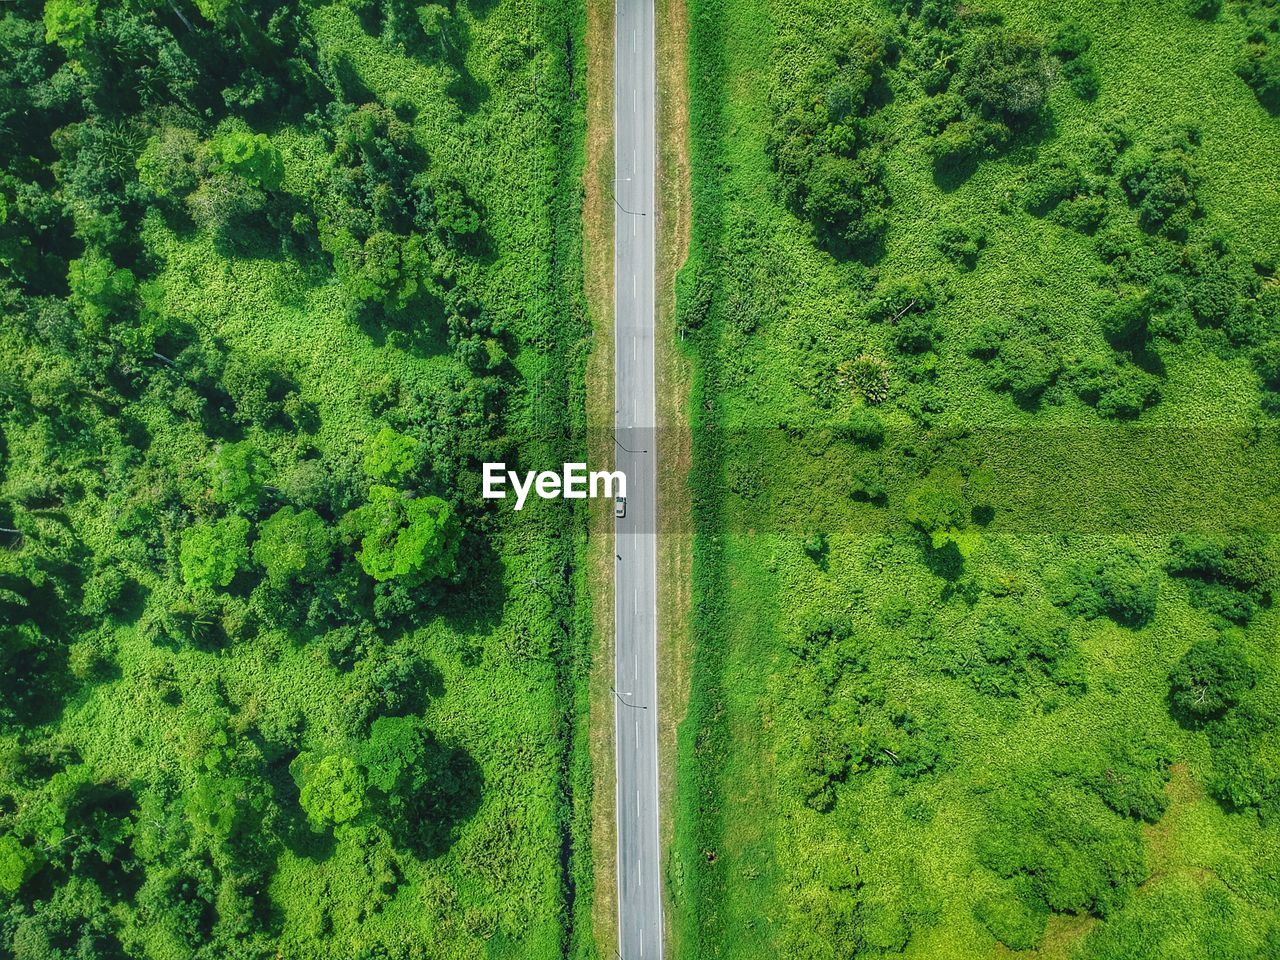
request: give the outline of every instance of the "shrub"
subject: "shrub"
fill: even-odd
[[[878,470],[871,469],[861,471],[855,474],[851,482],[850,495],[853,501],[881,505],[887,501],[887,487],[883,478]]]
[[[1038,116],[1046,98],[1050,76],[1042,45],[1038,39],[1026,33],[995,32],[976,43],[966,57],[958,74],[962,95],[987,119],[999,119],[1013,126],[1026,125]]]
[[[873,323],[887,323],[895,325],[906,316],[913,313],[923,313],[933,309],[944,295],[939,284],[918,276],[908,276],[900,280],[884,285],[868,303],[863,314],[867,321]]]
[[[223,370],[223,386],[234,403],[234,417],[239,423],[265,426],[280,413],[281,405],[276,398],[282,392],[280,388],[281,379],[276,376],[259,356],[237,352],[228,357]]]
[[[1091,38],[1082,26],[1078,22],[1070,21],[1060,26],[1049,46],[1049,52],[1064,60],[1074,59],[1087,52],[1091,46]]]
[[[1090,359],[1080,363],[1071,371],[1071,381],[1079,397],[1085,402],[1095,407],[1101,415],[1115,419],[1134,419],[1159,401],[1160,393],[1155,377],[1131,365],[1120,366],[1113,361]]]
[[[1265,533],[1245,530],[1221,541],[1194,535],[1179,536],[1171,544],[1171,558],[1167,568],[1171,574],[1191,581],[1190,598],[1192,604],[1233,622],[1246,623],[1260,607],[1270,603],[1280,577],[1280,562],[1274,542]]]
[[[1049,219],[1058,225],[1085,233],[1090,233],[1097,229],[1105,219],[1107,211],[1107,203],[1105,197],[1095,194],[1087,194],[1073,197],[1063,202],[1049,214]]]
[[[1124,420],[1135,418],[1158,401],[1160,394],[1152,376],[1134,368],[1118,368],[1118,377],[1100,396],[1096,406],[1099,413],[1105,417]]]
[[[1254,366],[1264,386],[1268,389],[1274,391],[1280,391],[1280,338],[1266,341],[1254,351],[1253,358]]]
[[[1049,47],[1049,51],[1063,61],[1062,72],[1075,94],[1083,99],[1092,99],[1098,94],[1099,82],[1096,68],[1091,58],[1085,56],[1093,43],[1086,31],[1077,23],[1073,21],[1061,25]]]
[[[1069,610],[1077,615],[1091,618],[1108,616],[1120,624],[1137,628],[1147,623],[1154,615],[1160,592],[1160,573],[1135,552],[1127,547],[1120,547],[1096,561],[1075,566],[1069,571],[1061,598]]]
[[[1127,298],[1112,306],[1102,318],[1102,326],[1103,334],[1115,349],[1133,352],[1141,352],[1147,346],[1149,313],[1147,303],[1141,298]]]
[[[1048,346],[1044,340],[1022,335],[1015,335],[1003,341],[998,357],[998,362],[990,373],[989,381],[995,389],[1008,392],[1019,405],[1025,408],[1033,408],[1039,403],[1043,395],[1056,381],[1062,369],[1061,359]]]
[[[1100,88],[1100,79],[1096,68],[1091,58],[1082,57],[1075,59],[1069,60],[1063,64],[1062,73],[1074,93],[1083,100],[1092,100],[1097,96]]]
[[[856,393],[863,397],[868,403],[877,404],[888,398],[890,383],[890,367],[884,359],[864,352],[852,361],[841,365],[840,373]]]
[[[1197,641],[1179,661],[1171,673],[1169,699],[1174,716],[1185,722],[1195,726],[1222,717],[1255,683],[1256,675],[1237,642],[1225,636],[1218,636],[1211,640]]]
[[[1022,188],[1022,200],[1027,210],[1034,215],[1043,216],[1055,209],[1058,205],[1086,191],[1088,186],[1085,176],[1074,156],[1057,151],[1051,151],[1037,161],[1028,174]]]
[[[1000,876],[1026,884],[1028,890],[1048,909],[1059,912],[1088,912],[1107,917],[1124,904],[1139,882],[1148,877],[1143,838],[1135,825],[1106,809],[1099,800],[1048,780],[1033,788],[1009,788],[993,801],[996,823],[984,836],[978,849],[981,860]]]
[[[905,354],[918,354],[933,349],[936,343],[941,338],[941,333],[935,321],[927,314],[916,312],[911,312],[902,316],[895,326],[893,336],[893,342],[896,349]]]
[[[878,160],[854,159],[830,155],[817,158],[811,166],[803,191],[801,210],[814,227],[817,238],[830,245],[834,242],[856,249],[865,246],[877,238],[888,222],[883,210],[888,201],[888,193],[879,182],[882,174]]]
[[[1208,582],[1220,582],[1242,591],[1258,590],[1265,599],[1269,599],[1271,591],[1280,575],[1280,562],[1272,537],[1260,531],[1242,531],[1221,542],[1197,535],[1179,536],[1172,541],[1169,569],[1173,575],[1195,577]]]
[[[1238,300],[1223,322],[1222,328],[1227,340],[1233,347],[1250,348],[1260,343],[1274,328],[1255,303]]]
[[[942,227],[936,237],[935,244],[940,253],[955,265],[972,270],[986,241],[985,233],[979,228],[968,224],[952,223]]]
[[[1259,101],[1265,108],[1274,113],[1280,111],[1280,42],[1255,41],[1246,45],[1240,62],[1237,68],[1237,73],[1254,91]]]
[[[266,195],[246,179],[224,171],[210,176],[202,180],[196,190],[186,197],[186,207],[193,221],[200,227],[221,234],[242,223],[265,209]]]
[[[1060,613],[1051,607],[1006,604],[987,616],[978,626],[975,636],[976,658],[965,657],[965,665],[950,670],[970,682],[975,688],[990,695],[1018,697],[1032,695],[1034,678],[1042,676],[1076,694],[1085,690],[1082,671]]]
[[[482,225],[481,216],[459,182],[450,177],[438,176],[433,180],[431,191],[434,225],[446,235],[453,238],[463,240],[473,237],[480,232]]]
[[[816,239],[826,247],[838,249],[859,249],[875,241],[885,226],[884,210],[889,197],[880,182],[882,171],[874,136],[861,119],[873,109],[867,96],[880,75],[887,52],[882,41],[871,31],[851,29],[838,50],[820,57],[799,79],[792,75],[777,80],[773,91],[774,125],[767,145],[785,198],[793,210],[810,222]]]
[[[1188,248],[1189,274],[1186,284],[1187,302],[1197,321],[1207,326],[1226,328],[1230,323],[1236,327],[1236,342],[1240,342],[1240,334],[1246,326],[1262,327],[1264,323],[1260,314],[1259,296],[1264,293],[1260,278],[1251,264],[1234,253],[1227,238],[1216,234],[1205,242]]]
[[[1016,893],[1010,892],[1003,895],[982,897],[974,906],[974,917],[996,940],[1015,951],[1029,950],[1039,944],[1044,935],[1050,911],[1022,885]]]
[[[1083,155],[1092,169],[1100,173],[1112,172],[1116,162],[1130,145],[1131,137],[1127,129],[1118,121],[1112,118],[1106,118],[1085,138],[1083,145],[1084,150]]]
[[[1231,709],[1220,719],[1214,720],[1208,731],[1208,737],[1213,748],[1213,771],[1208,784],[1210,794],[1233,809],[1258,808],[1265,821],[1269,821],[1280,809],[1280,781],[1274,774],[1275,757],[1274,734],[1280,720],[1272,711],[1244,703]]]
[[[1166,790],[1172,756],[1168,746],[1151,739],[1125,734],[1107,743],[1105,749],[1089,757],[1090,768],[1085,773],[1085,782],[1115,813],[1152,823],[1158,821],[1167,807],[1169,799]]]
[[[1221,10],[1222,0],[1187,0],[1187,12],[1194,17],[1206,20],[1214,20]]]
[[[104,679],[108,676],[113,661],[114,645],[109,635],[97,634],[73,643],[67,648],[68,656],[67,664],[70,673],[75,679],[83,682]]]
[[[1046,325],[1032,313],[1020,316],[1018,320],[1006,326],[986,325],[977,330],[969,349],[970,354],[986,362],[986,376],[989,387],[998,391],[1010,393],[1016,403],[1025,409],[1033,409],[1040,403],[1045,392],[1057,382],[1063,368],[1062,362]]]
[[[976,118],[967,118],[947,124],[939,134],[926,144],[926,149],[939,170],[962,168],[975,162],[985,154],[998,138],[993,135],[993,127]]]
[[[356,303],[375,303],[391,310],[402,310],[418,295],[429,288],[431,281],[431,268],[424,238],[418,235],[401,235],[385,230],[376,231],[363,241],[358,240],[343,228],[321,234],[322,247],[334,258],[334,267],[346,290]]]
[[[967,525],[969,517],[969,506],[963,495],[963,478],[956,472],[936,475],[912,489],[905,498],[904,507],[906,521],[932,538],[936,547],[949,532]]]
[[[1200,139],[1199,131],[1191,125],[1174,128],[1152,147],[1134,149],[1121,158],[1117,171],[1122,186],[1133,202],[1138,205],[1141,223],[1149,229],[1174,234],[1185,232],[1194,216],[1199,212],[1197,192],[1203,176],[1196,154]]]
[[[105,332],[109,320],[119,315],[134,299],[137,279],[131,270],[116,267],[108,256],[96,248],[88,248],[83,257],[69,262],[68,285],[78,313],[87,327],[96,334]]]
[[[824,566],[829,549],[828,539],[825,533],[818,531],[812,531],[806,535],[803,544],[804,551],[808,557],[820,566]]]
[[[1005,335],[1005,326],[987,321],[976,326],[968,351],[971,356],[986,361],[994,359],[998,354]]]

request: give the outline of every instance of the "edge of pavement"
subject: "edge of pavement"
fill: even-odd
[[[675,278],[688,255],[691,211],[688,124],[686,0],[656,0],[658,78],[656,397],[660,433],[666,439],[658,481],[659,511],[666,536],[658,543],[659,722],[661,837],[666,865],[674,824],[676,733],[688,701],[690,657],[688,624],[692,601],[691,574],[690,505],[687,483],[692,451],[689,430],[669,428],[686,425],[692,362],[681,348],[676,316]],[[587,366],[588,455],[592,463],[613,464],[612,426],[614,410],[613,357],[613,96],[614,0],[587,0],[587,122],[583,204],[584,286],[593,327],[593,347]],[[612,692],[614,637],[612,503],[601,500],[593,503],[587,575],[591,595],[595,638],[591,673],[590,741],[593,775],[592,859],[595,868],[592,925],[600,956],[612,956],[617,937],[615,784]],[[664,912],[671,916],[670,885],[664,885]],[[666,924],[667,950],[672,955],[672,924]]]
[[[614,69],[614,0],[588,0],[586,7],[586,145],[583,175],[583,235],[584,291],[592,326],[593,344],[586,370],[587,454],[590,463],[614,467],[614,449],[610,438],[614,415],[614,265],[612,179],[614,175],[613,73]],[[592,926],[599,957],[612,957],[617,938],[615,767],[613,741],[614,582],[612,502],[590,499],[586,578],[592,601],[593,634],[588,732],[592,769],[592,860],[594,867]]]

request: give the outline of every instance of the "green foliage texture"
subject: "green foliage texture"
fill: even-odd
[[[20,0],[0,5],[0,956],[31,960],[497,960],[591,960],[590,770],[584,731],[591,614],[579,569],[587,531],[582,511],[537,503],[517,517],[481,500],[479,463],[520,453],[534,462],[582,461],[582,371],[590,338],[580,291],[585,5],[544,0],[461,0],[457,3]]]
[[[1275,4],[1032,2],[690,0],[689,9],[693,232],[690,256],[677,281],[677,315],[693,370],[693,639],[689,711],[679,731],[675,838],[669,874],[679,956],[709,960],[1006,957],[1018,950],[1042,958],[1269,957],[1279,944],[1280,676],[1275,660],[1280,307],[1280,134],[1274,104]]]

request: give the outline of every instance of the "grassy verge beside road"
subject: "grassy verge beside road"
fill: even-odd
[[[611,0],[591,0],[587,3],[586,52],[586,155],[583,216],[584,285],[591,326],[592,347],[586,370],[587,456],[592,466],[613,464],[614,387],[613,220],[612,179],[614,175],[613,98],[614,5]],[[593,765],[593,811],[591,840],[595,881],[592,929],[601,954],[611,954],[617,939],[615,775],[613,746],[614,602],[613,504],[591,501],[586,571],[593,601],[593,633],[589,715],[590,749]]]
[[[691,361],[682,346],[676,311],[676,278],[688,255],[691,226],[688,63],[688,14],[686,0],[658,0],[657,9],[658,127],[659,155],[657,169],[658,226],[656,350],[656,405],[660,467],[658,482],[659,541],[657,562],[658,590],[660,800],[663,813],[660,836],[667,852],[672,848],[677,797],[677,729],[685,714],[689,690],[691,643],[689,628],[692,599],[692,519],[688,485],[693,443],[688,428]],[[666,915],[678,912],[667,883]],[[673,948],[673,924],[667,923],[668,948]]]

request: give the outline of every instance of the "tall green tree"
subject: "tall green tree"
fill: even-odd
[[[0,837],[0,892],[11,896],[17,893],[26,882],[37,870],[42,859],[35,848],[24,845],[18,837],[11,833]]]
[[[299,754],[290,766],[290,771],[300,789],[299,802],[314,827],[324,829],[348,823],[358,817],[364,808],[367,784],[363,775],[353,760],[340,754],[333,754],[317,758],[313,754]]]
[[[247,540],[250,522],[242,516],[231,516],[218,521],[192,525],[183,533],[179,555],[183,578],[189,587],[200,588],[227,587],[238,571],[246,565],[248,558]]]
[[[261,524],[253,550],[253,559],[263,567],[269,580],[280,586],[294,580],[310,581],[322,571],[329,561],[332,540],[328,528],[318,514],[309,509],[300,511],[286,505]]]
[[[363,464],[366,471],[373,479],[392,484],[400,484],[417,466],[418,443],[413,437],[402,434],[389,427],[385,426],[367,442]]]
[[[234,507],[245,512],[251,512],[258,506],[262,496],[267,465],[265,458],[253,445],[246,441],[221,445],[215,452],[210,463],[210,476],[213,497],[216,502]]]
[[[371,489],[368,504],[347,515],[344,522],[349,532],[361,540],[356,555],[365,573],[379,581],[395,580],[409,587],[431,580],[448,578],[455,573],[462,534],[461,524],[450,505],[438,497],[413,498],[387,486],[377,485]]]
[[[399,804],[409,794],[422,788],[428,775],[424,767],[427,744],[427,733],[420,719],[409,716],[378,717],[372,725],[368,741],[358,751],[358,760],[365,771],[370,785],[382,792],[390,804]]]
[[[267,135],[261,133],[231,132],[218,137],[211,145],[211,154],[215,162],[215,167],[229,170],[255,186],[270,192],[278,189],[283,181],[284,173],[283,158],[278,148],[272,143]]]
[[[83,48],[92,31],[97,7],[94,0],[47,0],[44,9],[44,21],[46,32],[46,42],[59,45],[70,57],[78,54]]]

